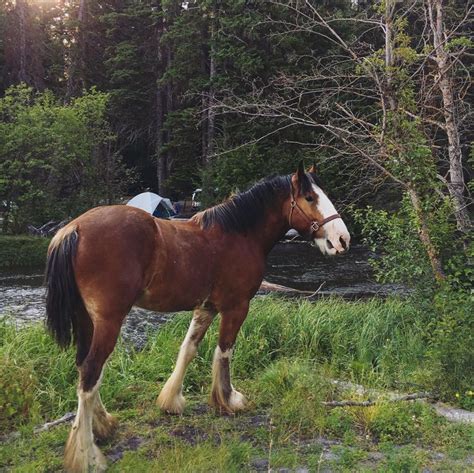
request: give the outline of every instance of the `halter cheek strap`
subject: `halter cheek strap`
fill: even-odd
[[[309,230],[310,234],[316,232],[323,226],[327,223],[331,221],[342,217],[337,213],[325,218],[321,221],[315,220],[310,219],[297,203],[294,197],[293,188],[290,183],[291,198],[289,216],[289,224],[292,229],[292,218],[294,209],[297,209],[305,220],[309,223]]]

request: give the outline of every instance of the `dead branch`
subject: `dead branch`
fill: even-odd
[[[55,420],[44,424],[35,428],[34,431],[35,434],[50,430],[52,428],[58,425],[72,421],[75,418],[76,414],[75,412],[69,412],[65,414],[60,418]]]
[[[381,402],[380,400],[367,400],[363,401],[347,400],[342,400],[340,401],[334,401],[322,402],[323,405],[329,407],[343,407],[347,406],[362,407],[369,407],[377,404]],[[404,395],[395,396],[385,400],[385,402],[389,402],[391,403],[405,401],[410,401],[420,399],[436,399],[436,397],[433,393],[427,392],[418,392],[420,393],[415,393]]]

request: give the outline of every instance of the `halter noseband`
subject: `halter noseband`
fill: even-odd
[[[309,225],[309,229],[311,236],[313,232],[317,232],[322,226],[331,221],[342,217],[337,213],[325,218],[321,221],[313,220],[308,217],[304,211],[300,208],[295,199],[293,192],[293,188],[290,181],[290,190],[291,198],[289,216],[289,224],[292,229],[292,218],[293,210],[296,208],[308,223]]]

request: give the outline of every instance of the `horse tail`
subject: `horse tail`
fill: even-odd
[[[72,341],[76,342],[77,338],[78,316],[79,309],[84,306],[77,285],[73,265],[79,240],[79,236],[76,227],[69,225],[59,230],[49,245],[45,275],[46,297],[47,328],[60,346],[64,348],[68,347]]]

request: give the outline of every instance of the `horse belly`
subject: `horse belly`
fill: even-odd
[[[176,263],[172,267],[166,268],[162,268],[155,276],[151,284],[145,289],[140,298],[136,301],[135,305],[147,309],[162,312],[170,312],[186,310],[191,310],[203,304],[208,297],[211,291],[211,287],[209,275],[209,269],[197,264],[188,265]]]

